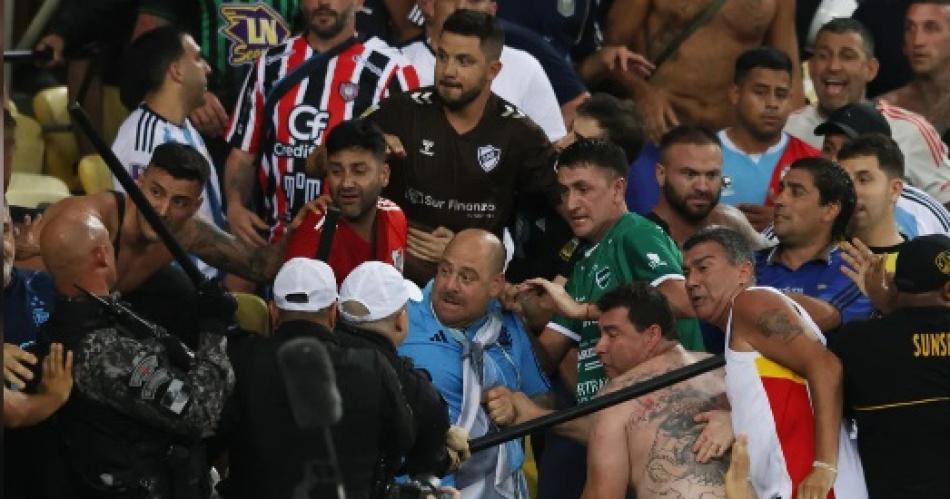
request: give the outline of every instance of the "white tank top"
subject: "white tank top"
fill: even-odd
[[[747,434],[750,459],[750,481],[760,499],[792,499],[795,488],[811,470],[814,459],[814,418],[806,380],[795,373],[754,351],[746,352],[730,350],[732,310],[730,309],[725,335],[725,378],[727,395],[731,404],[733,428],[736,435]],[[867,499],[863,473],[855,444],[843,423],[839,434],[838,475],[829,498],[850,499]],[[804,309],[776,289],[769,287],[753,287],[748,290],[763,290],[776,293],[793,306],[813,334],[824,344],[826,340],[815,323]]]

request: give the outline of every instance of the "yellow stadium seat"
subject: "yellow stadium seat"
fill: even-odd
[[[231,295],[236,299],[238,307],[235,316],[235,320],[242,329],[256,333],[263,336],[269,336],[271,333],[271,322],[269,310],[266,303],[263,299],[256,295],[248,293],[235,292]]]
[[[45,147],[40,124],[32,118],[13,111],[13,115],[16,122],[15,138],[16,142],[16,148],[13,160],[13,172],[19,172],[37,174],[43,173],[43,160]]]
[[[80,155],[77,139],[73,131],[68,128],[71,122],[67,109],[68,101],[67,89],[64,85],[45,89],[37,93],[33,99],[33,109],[35,117],[43,127],[43,134],[46,147],[46,173],[58,177],[68,184],[71,189],[77,189],[79,185],[75,167]]]
[[[34,208],[44,204],[51,204],[70,196],[70,192],[66,184],[59,179],[48,175],[14,172],[12,176],[9,189],[7,193],[7,201],[10,205],[30,207]]]
[[[86,194],[96,194],[103,191],[113,189],[114,184],[112,174],[99,154],[93,154],[84,156],[79,162],[78,170],[80,183],[83,190]]]

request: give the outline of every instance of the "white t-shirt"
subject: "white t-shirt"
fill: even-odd
[[[564,136],[566,131],[558,102],[552,86],[540,63],[530,54],[521,50],[504,46],[500,58],[503,67],[492,83],[491,89],[496,95],[513,104],[543,129],[549,140],[554,141]],[[435,54],[427,42],[417,41],[402,48],[403,53],[415,67],[421,86],[434,85]]]
[[[943,204],[950,203],[950,161],[947,148],[932,125],[921,116],[905,109],[878,100],[874,106],[885,117],[892,131],[892,137],[902,151],[905,161],[905,179],[912,185],[922,190]],[[814,134],[814,129],[826,120],[818,114],[817,106],[810,105],[793,112],[789,117],[784,131],[820,149],[824,138]]]
[[[219,227],[223,228],[225,223],[221,200],[220,186],[216,169],[200,134],[187,118],[181,127],[164,119],[142,103],[126,119],[120,127],[112,146],[113,152],[129,173],[133,179],[137,179],[142,170],[148,165],[155,147],[166,142],[174,142],[192,146],[208,161],[210,175],[203,194],[203,202],[200,211],[201,215],[212,221]],[[211,279],[218,275],[217,270],[197,260],[198,268]],[[116,178],[112,178],[115,190],[125,192],[123,188]]]

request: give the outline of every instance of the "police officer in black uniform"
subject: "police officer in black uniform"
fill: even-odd
[[[342,419],[329,427],[347,499],[381,498],[414,440],[411,413],[401,392],[398,379],[389,363],[380,353],[367,349],[351,349],[343,345],[332,331],[336,321],[337,300],[336,281],[332,269],[321,261],[295,257],[283,265],[274,282],[274,297],[279,325],[271,337],[247,335],[230,339],[228,350],[237,376],[237,388],[225,411],[219,437],[229,449],[229,476],[219,489],[224,498],[280,499],[293,497],[336,498],[336,469],[321,428],[299,428],[293,414],[294,400],[289,397],[277,355],[283,345],[298,338],[314,338],[322,344],[330,357],[342,408]]]
[[[51,220],[40,241],[44,263],[53,277],[58,296],[54,312],[41,334],[44,339],[62,343],[75,355],[75,387],[69,401],[54,418],[55,443],[35,465],[56,469],[55,475],[39,486],[51,497],[162,498],[199,498],[209,496],[208,467],[201,439],[212,434],[235,378],[225,351],[224,319],[234,315],[224,297],[204,297],[202,331],[199,337],[199,348],[193,354],[175,337],[129,313],[109,294],[116,281],[114,251],[106,227],[92,212],[76,211]]]
[[[398,356],[396,349],[406,337],[408,330],[408,314],[406,306],[408,300],[419,300],[423,297],[418,287],[406,279],[391,265],[377,261],[367,261],[355,268],[342,283],[340,290],[339,320],[335,331],[340,342],[354,348],[368,348],[379,352],[390,362],[398,377],[406,400],[412,410],[416,440],[405,461],[402,472],[411,476],[429,475],[439,477],[455,471],[468,456],[467,432],[460,427],[450,426],[447,406],[426,372],[415,368],[410,358]]]

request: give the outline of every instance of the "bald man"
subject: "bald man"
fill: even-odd
[[[482,405],[483,393],[494,386],[503,386],[536,399],[545,399],[550,385],[537,364],[523,325],[517,317],[503,310],[498,299],[504,288],[505,251],[501,241],[492,233],[479,229],[468,229],[459,232],[448,245],[437,265],[436,277],[424,287],[422,301],[408,303],[410,326],[408,336],[399,348],[400,354],[412,358],[416,366],[429,372],[436,387],[447,402],[450,422],[466,429],[473,438],[484,435],[490,428],[492,420],[513,420],[514,415],[510,408],[488,406],[488,414]],[[495,448],[476,453],[455,473],[442,482],[460,488],[463,498],[528,497],[521,467],[523,452],[519,442],[513,441]]]
[[[194,480],[187,487],[207,490],[207,474],[201,439],[212,434],[235,378],[224,349],[225,341],[221,336],[201,332],[198,350],[191,356],[178,339],[159,329],[155,333],[128,320],[117,321],[98,304],[85,296],[79,288],[108,300],[117,281],[116,260],[109,230],[95,209],[68,210],[49,220],[41,234],[40,244],[43,262],[52,275],[58,298],[52,315],[45,327],[43,338],[62,343],[75,354],[74,391],[56,421],[66,464],[79,476],[73,483],[42,484],[59,488],[51,496],[85,497],[124,490],[132,496],[171,497],[176,479]],[[169,469],[186,470],[189,476],[179,475],[173,480]],[[202,331],[209,325],[202,321]]]

